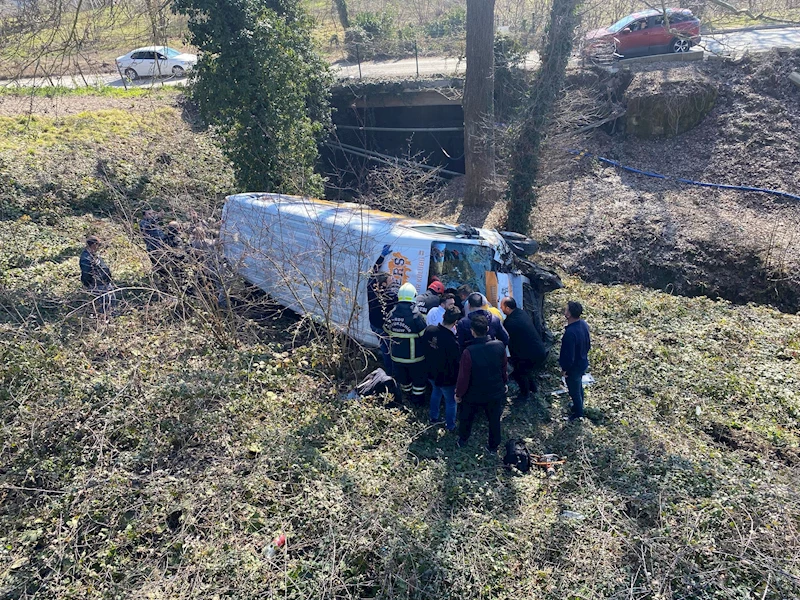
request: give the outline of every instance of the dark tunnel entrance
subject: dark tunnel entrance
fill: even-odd
[[[321,169],[328,178],[326,196],[330,198],[347,198],[352,196],[354,191],[363,188],[369,170],[399,163],[403,167],[427,170],[441,168],[439,175],[446,180],[464,173],[463,110],[461,104],[460,81],[438,82],[442,89],[431,88],[431,82],[426,82],[427,87],[421,89],[418,84],[370,84],[367,90],[348,85],[335,89],[332,97],[334,130],[321,152]]]

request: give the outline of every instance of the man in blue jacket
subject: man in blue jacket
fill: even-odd
[[[487,310],[483,308],[485,300],[483,296],[476,292],[469,295],[466,302],[467,306],[467,314],[459,322],[457,326],[457,335],[459,346],[462,351],[473,338],[471,330],[471,320],[474,316],[481,315],[486,318],[488,325],[488,331],[487,335],[490,340],[500,340],[506,347],[509,342],[509,337],[500,319]]]
[[[582,378],[588,368],[588,353],[591,347],[589,326],[581,317],[584,308],[580,303],[570,301],[567,306],[564,313],[567,324],[562,339],[559,363],[566,381],[569,394],[572,400],[572,410],[569,420],[573,421],[583,417],[584,397]]]

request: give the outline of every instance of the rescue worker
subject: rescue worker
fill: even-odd
[[[440,298],[445,290],[444,285],[438,280],[432,280],[426,291],[416,297],[416,304],[419,312],[423,315],[427,315],[429,311],[439,306],[440,304]]]
[[[405,283],[398,289],[398,302],[387,316],[383,330],[388,334],[394,377],[404,395],[409,396],[413,405],[421,405],[424,401],[427,374],[423,344],[421,338],[426,328],[425,318],[419,313],[415,304],[416,290],[412,283]]]

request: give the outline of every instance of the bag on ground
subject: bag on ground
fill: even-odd
[[[522,439],[512,439],[507,441],[506,446],[506,451],[504,459],[504,464],[509,467],[514,467],[522,473],[529,472],[531,465],[531,455],[525,443]]]

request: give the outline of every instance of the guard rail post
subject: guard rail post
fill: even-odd
[[[115,62],[115,66],[117,67],[118,72],[120,75],[123,86],[126,92],[128,90],[127,85],[125,81],[125,78],[120,68],[119,64],[116,60]]]

